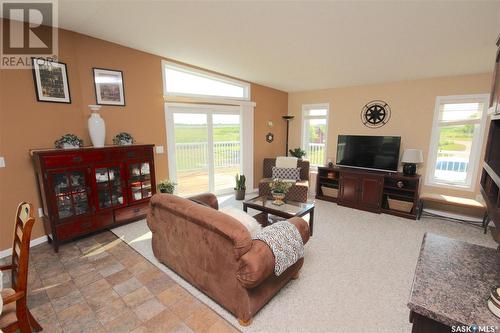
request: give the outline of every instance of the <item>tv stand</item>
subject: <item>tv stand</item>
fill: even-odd
[[[318,173],[316,191],[316,199],[334,202],[340,205],[372,212],[377,213],[385,213],[401,217],[412,219],[416,219],[418,206],[420,175],[409,176],[396,172],[384,172],[342,167],[335,166],[331,168],[327,167],[318,167]],[[407,206],[410,210],[405,212],[403,206]]]

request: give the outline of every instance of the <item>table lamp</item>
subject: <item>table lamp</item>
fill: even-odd
[[[423,155],[421,150],[417,149],[405,149],[402,158],[401,162],[404,164],[403,167],[403,171],[404,175],[408,176],[412,176],[416,174],[416,168],[418,167],[415,165],[423,162]]]

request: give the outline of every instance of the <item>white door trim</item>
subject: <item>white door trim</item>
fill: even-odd
[[[208,114],[207,118],[208,134],[209,158],[209,174],[213,175],[213,149],[212,120],[212,115],[225,113],[232,114],[239,113],[240,117],[240,137],[242,149],[241,152],[241,162],[240,173],[245,174],[247,179],[246,188],[253,188],[253,155],[254,119],[254,109],[255,103],[245,103],[241,105],[217,105],[209,104],[176,103],[165,102],[165,126],[167,141],[167,151],[169,179],[177,183],[176,167],[175,144],[175,138],[173,128],[173,114],[175,109],[186,108],[183,112],[198,113],[202,110]],[[210,181],[209,188],[214,190],[213,177],[209,176]],[[224,194],[233,190],[223,191],[224,192],[217,191],[216,194]]]

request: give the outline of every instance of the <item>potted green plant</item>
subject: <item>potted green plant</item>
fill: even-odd
[[[74,149],[79,148],[83,146],[83,140],[79,139],[76,135],[72,134],[65,134],[59,139],[54,142],[56,148],[65,149]]]
[[[292,150],[291,148],[289,151],[290,155],[299,159],[302,159],[306,154],[306,153],[303,149],[299,148],[295,148],[295,149]]]
[[[162,181],[158,184],[158,190],[162,193],[164,193],[173,194],[175,190],[175,186],[178,184],[170,180],[167,179]]]
[[[129,133],[125,132],[119,132],[113,139],[113,143],[116,145],[130,145],[134,143],[134,139],[133,138]]]
[[[286,194],[293,185],[293,183],[284,181],[281,179],[274,179],[269,185],[271,189],[271,193],[273,198],[274,199],[273,204],[278,205],[283,205]]]
[[[237,173],[235,177],[236,185],[234,189],[235,191],[235,199],[238,200],[244,200],[245,196],[246,188],[245,184],[246,180],[246,177],[243,175],[239,175]]]

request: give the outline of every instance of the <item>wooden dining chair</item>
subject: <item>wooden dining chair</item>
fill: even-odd
[[[0,315],[0,329],[5,333],[14,332],[18,330],[22,333],[36,331],[36,332],[43,329],[34,318],[27,307],[27,288],[28,268],[30,244],[31,233],[35,221],[33,207],[30,203],[21,202],[18,207],[15,219],[14,236],[12,251],[12,261],[10,265],[0,266],[0,271],[11,270],[11,288],[6,288],[1,291],[1,295],[3,302],[3,309]]]

